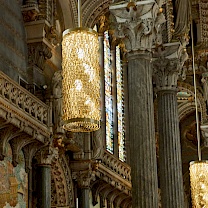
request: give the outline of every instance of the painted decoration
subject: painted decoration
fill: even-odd
[[[7,155],[2,162],[1,160],[0,163],[0,207],[5,208],[27,208],[28,206],[28,177],[26,172],[25,171],[25,164],[23,152],[21,151],[19,155],[19,164],[15,167],[13,167],[12,162],[12,151],[10,145],[8,145],[7,148]]]

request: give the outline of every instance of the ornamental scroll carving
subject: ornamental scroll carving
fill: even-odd
[[[145,3],[145,1],[136,2],[135,8],[134,10],[131,6],[127,12],[127,3],[122,3],[118,5],[113,3],[110,7],[111,15],[112,13],[111,20],[112,24],[111,25],[112,29],[116,29],[115,36],[119,38],[122,38],[128,52],[132,51],[141,50],[146,50],[151,51],[153,45],[162,45],[162,32],[161,25],[166,22],[164,14],[160,11],[162,11],[157,3],[151,2]],[[160,1],[160,4],[164,3]]]

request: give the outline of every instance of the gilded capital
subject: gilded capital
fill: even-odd
[[[115,36],[122,39],[126,46],[127,52],[140,50],[144,51],[146,50],[151,52],[153,45],[162,45],[162,30],[161,25],[166,21],[161,9],[157,3],[153,0],[144,1],[130,2],[132,4],[126,3],[114,3],[109,7],[111,14],[111,28],[115,30]]]

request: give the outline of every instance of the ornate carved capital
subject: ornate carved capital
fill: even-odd
[[[82,188],[89,188],[90,186],[91,181],[94,181],[95,179],[95,170],[97,167],[97,163],[95,163],[89,160],[90,161],[86,161],[72,162],[71,164],[72,174],[72,178],[77,181],[79,187]]]
[[[74,180],[75,179],[78,183],[78,186],[81,188],[86,188],[90,187],[91,179],[92,181],[95,177],[95,176],[92,171],[88,170],[85,171],[73,172],[72,176]]]
[[[58,148],[54,148],[50,145],[46,145],[48,146],[45,146],[38,151],[36,155],[36,158],[38,162],[38,164],[43,165],[51,165],[51,163],[54,158],[57,159],[58,157]]]
[[[30,3],[32,4],[27,4],[22,7],[22,13],[24,22],[27,22],[36,21],[38,16],[39,11],[37,5],[38,4]]]
[[[163,57],[159,57],[156,62],[155,60],[153,63],[154,71],[155,84],[156,82],[156,87],[158,91],[167,89],[168,90],[172,89],[176,89],[177,85],[178,75],[178,63],[179,63],[178,59],[168,59]]]
[[[179,43],[163,45],[165,46],[162,49],[161,47],[157,48],[157,51],[155,51],[153,60],[153,64],[154,78],[156,85],[156,87],[157,91],[164,90],[176,90],[177,86],[178,76],[182,74],[182,70],[184,62],[188,59],[188,56],[185,48],[182,44],[178,42]]]
[[[139,1],[134,3],[136,5],[132,5],[127,3],[115,3],[110,6],[110,10],[112,15],[111,20],[112,23],[111,26],[116,31],[115,33],[116,37],[122,38],[126,46],[127,51],[144,50],[151,51],[153,45],[162,45],[162,32],[161,25],[166,21],[165,17],[161,11],[162,11],[158,5],[158,4],[153,1]]]

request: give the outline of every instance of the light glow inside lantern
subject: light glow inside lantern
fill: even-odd
[[[99,60],[99,56],[98,52],[99,48],[98,36],[96,32],[91,29],[85,28],[74,28],[76,29],[68,30],[64,31],[63,35],[62,50],[62,58],[63,80],[62,84],[63,96],[63,119],[65,123],[63,127],[64,128],[69,131],[76,132],[89,132],[97,130],[100,128],[100,79]]]
[[[190,175],[191,189],[192,203],[194,208],[203,208],[208,207],[208,161],[194,161],[190,163]]]

